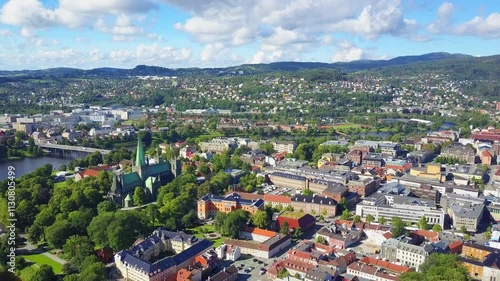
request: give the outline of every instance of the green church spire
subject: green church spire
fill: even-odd
[[[146,166],[145,155],[142,143],[140,137],[138,137],[138,141],[137,145],[136,156],[135,166],[139,167]]]

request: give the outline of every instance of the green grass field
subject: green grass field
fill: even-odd
[[[198,226],[194,228],[190,228],[185,232],[188,232],[192,234],[198,238],[201,238],[206,239],[206,238],[204,234],[209,233],[215,232],[215,229],[213,225],[201,225],[203,226]],[[214,239],[209,239],[214,243],[214,247],[217,247],[224,243],[225,237],[220,237],[222,238]]]
[[[54,272],[54,273],[59,274],[62,272],[62,264],[59,263],[47,257],[42,254],[36,254],[32,255],[24,255],[23,257],[27,260],[35,263],[39,265],[48,265],[52,267]]]
[[[54,183],[54,187],[63,187],[67,186],[68,182],[68,180],[65,181]]]
[[[334,128],[337,129],[345,129],[356,128],[360,128],[363,126],[359,124],[349,123],[341,123],[343,124],[338,124],[334,125]]]

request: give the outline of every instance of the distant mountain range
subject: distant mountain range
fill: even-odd
[[[257,74],[280,71],[289,72],[314,69],[334,69],[345,72],[349,72],[376,69],[390,68],[390,67],[414,65],[436,62],[445,63],[466,63],[483,62],[489,58],[497,62],[500,60],[500,56],[496,56],[477,58],[469,55],[459,54],[452,54],[442,52],[438,53],[432,53],[415,56],[402,56],[387,60],[361,60],[349,62],[328,63],[312,62],[278,62],[266,64],[247,64],[236,66],[221,68],[182,68],[174,69],[154,66],[139,65],[132,69],[109,68],[109,67],[86,70],[74,68],[54,68],[39,70],[5,71],[0,71],[0,76],[13,78],[13,76],[48,77],[115,77],[138,76],[179,76],[202,75],[219,75],[217,76],[248,74]]]

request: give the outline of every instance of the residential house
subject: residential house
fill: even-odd
[[[209,278],[210,281],[236,281],[238,278],[238,270],[235,265],[232,265],[226,268],[225,266],[220,272]]]
[[[326,226],[320,229],[316,234],[318,236],[323,238],[327,242],[329,246],[342,249],[346,249],[351,245],[358,242],[361,238],[362,234],[362,231],[352,230],[348,227],[344,226],[330,225],[332,226]]]
[[[293,141],[276,141],[272,142],[275,151],[279,152],[294,153],[296,147],[296,143]]]
[[[440,155],[444,157],[446,157],[453,158],[459,160],[464,161],[468,164],[473,164],[475,163],[476,153],[473,147],[460,144],[452,144],[441,149],[441,151]]]
[[[400,237],[388,239],[382,243],[382,248],[380,256],[384,259],[386,259],[392,262],[397,262],[404,266],[406,266],[414,268],[418,271],[420,265],[425,262],[428,256],[436,251],[434,247],[430,244],[425,243],[418,245],[415,240],[405,236]]]
[[[364,197],[368,196],[372,194],[378,189],[379,185],[379,181],[369,178],[365,178],[367,179],[359,180],[352,180],[348,181],[347,186],[349,191],[352,192],[359,194],[360,197]]]

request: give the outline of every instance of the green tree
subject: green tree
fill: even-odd
[[[83,261],[85,257],[93,254],[94,250],[94,244],[88,237],[84,236],[71,236],[66,242],[63,248],[64,253],[68,256],[71,262],[78,266]]]
[[[62,221],[57,221],[51,226],[45,229],[45,236],[47,241],[50,246],[54,248],[59,249],[65,244],[67,238],[71,236],[73,233],[71,225],[69,221],[65,220],[60,220]]]
[[[492,239],[491,238],[492,233],[492,229],[491,226],[489,226],[484,234],[485,238],[488,240]]]
[[[271,222],[271,219],[266,211],[261,211],[259,210],[251,216],[251,219],[254,225],[259,228],[266,229],[268,228]]]
[[[323,236],[317,235],[316,240],[317,243],[322,244],[326,244],[326,242]]]
[[[431,281],[438,280],[461,281],[467,281],[474,280],[470,276],[466,268],[461,265],[456,255],[450,254],[443,254],[433,253],[426,260],[419,268],[419,272],[408,272],[401,275],[399,280],[404,281]]]
[[[418,224],[420,229],[424,230],[428,230],[429,228],[428,221],[427,223],[427,218],[424,216],[422,216],[419,221]]]
[[[375,222],[375,218],[370,214],[368,214],[365,219],[365,221],[369,224],[371,224],[374,220]]]
[[[113,181],[113,177],[111,172],[109,171],[100,171],[97,176],[96,179],[101,191],[106,192],[108,192],[111,188]]]
[[[350,214],[349,210],[345,209],[342,213],[341,218],[343,220],[349,220],[351,217],[351,212]]]
[[[391,231],[392,237],[396,238],[404,234],[405,234],[405,224],[402,219],[397,217],[393,217],[391,221]]]
[[[354,222],[356,223],[360,223],[361,221],[361,217],[359,215],[355,215],[353,219]]]
[[[104,202],[100,202],[97,206],[97,210],[98,214],[101,214],[107,212],[114,212],[118,209],[118,205],[110,201],[102,201]]]
[[[293,234],[293,238],[296,239],[296,240],[301,238],[304,233],[303,232],[301,228],[302,227],[296,227],[298,228],[294,229]]]
[[[133,199],[134,205],[139,206],[143,205],[145,200],[145,193],[142,187],[136,187],[134,192]]]
[[[35,273],[34,276],[29,280],[32,281],[51,281],[55,279],[55,275],[51,266],[47,265],[42,265],[37,269],[36,268]]]
[[[278,275],[277,277],[281,279],[287,278],[290,275],[288,271],[284,268],[280,268],[279,272],[278,270]]]
[[[460,232],[463,234],[467,234],[467,230],[465,226],[463,224],[460,229]]]
[[[290,230],[288,222],[285,220],[281,226],[280,229],[280,233],[282,234],[286,234],[286,235],[290,233]]]
[[[303,195],[311,196],[315,193],[309,189],[303,189],[302,192]]]
[[[274,151],[274,145],[270,142],[266,143],[261,143],[259,146],[259,148],[265,152],[265,153],[269,155],[273,153]]]
[[[433,225],[432,231],[436,232],[440,232],[442,231],[442,227],[438,224],[434,224],[436,225]]]

